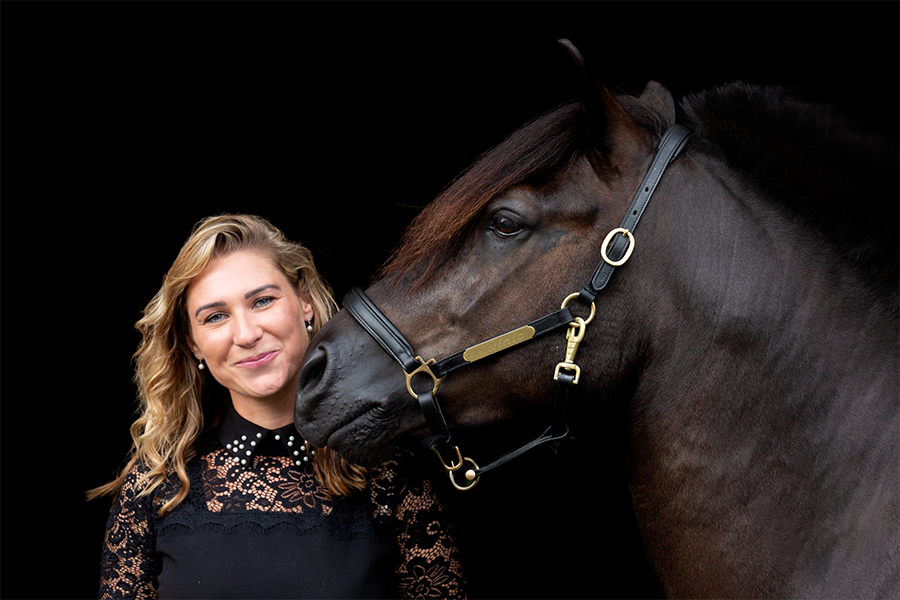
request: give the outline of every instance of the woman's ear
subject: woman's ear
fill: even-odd
[[[186,340],[188,347],[190,350],[198,360],[202,359],[199,348],[193,339],[191,335],[187,335]]]
[[[312,304],[306,294],[300,294],[299,298],[304,321],[307,322],[311,322],[314,318],[314,312]]]

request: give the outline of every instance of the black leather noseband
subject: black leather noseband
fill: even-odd
[[[567,296],[560,309],[516,329],[436,361],[432,359],[427,361],[418,356],[404,336],[359,288],[352,289],[343,300],[343,305],[384,350],[400,364],[406,374],[408,391],[417,400],[434,435],[425,442],[434,448],[450,475],[451,481],[458,489],[469,489],[481,475],[537,446],[560,440],[568,436],[567,409],[570,392],[578,381],[580,371],[572,360],[586,325],[594,317],[594,298],[607,285],[615,268],[625,263],[634,248],[634,231],[667,166],[681,153],[691,134],[684,126],[674,125],[662,137],[656,155],[619,228],[610,232],[601,248],[602,259],[581,292]],[[435,398],[439,384],[446,375],[456,369],[554,330],[565,325],[570,325],[566,360],[558,364],[554,375],[556,389],[550,425],[543,434],[528,444],[501,457],[482,469],[470,457],[464,459]],[[592,308],[591,316],[587,321],[573,316],[566,305],[576,296]],[[452,474],[468,461],[474,468],[465,473],[471,485],[460,487]],[[456,452],[456,462],[446,463],[436,447],[438,441]],[[428,390],[415,391],[412,379],[419,375],[430,377],[433,383]]]

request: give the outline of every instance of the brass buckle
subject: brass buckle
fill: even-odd
[[[458,461],[455,465],[451,459],[449,467],[445,462],[441,454],[434,445],[431,448],[438,457],[444,469],[449,472],[454,472],[461,468],[464,462],[461,452],[458,446],[453,446],[453,448],[456,452]],[[469,458],[464,460],[470,460]]]
[[[628,229],[620,228],[616,228],[608,233],[601,246],[601,258],[608,264],[615,267],[623,265],[630,258],[635,246],[635,240],[632,234]],[[629,244],[624,256],[619,261],[611,261],[607,255],[607,248],[616,233],[622,233],[623,236],[628,238]]]

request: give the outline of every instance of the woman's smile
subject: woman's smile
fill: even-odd
[[[240,367],[251,368],[258,368],[270,363],[277,355],[280,351],[272,351],[259,354],[239,361],[235,364]]]

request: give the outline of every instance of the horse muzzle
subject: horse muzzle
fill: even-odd
[[[310,443],[319,447],[328,446],[349,460],[364,465],[376,464],[388,457],[398,436],[416,427],[425,428],[424,420],[406,392],[403,378],[388,358],[368,346],[375,346],[371,338],[341,312],[321,330],[311,343],[300,372],[295,405],[295,425]],[[366,369],[357,368],[363,355],[366,361]]]

